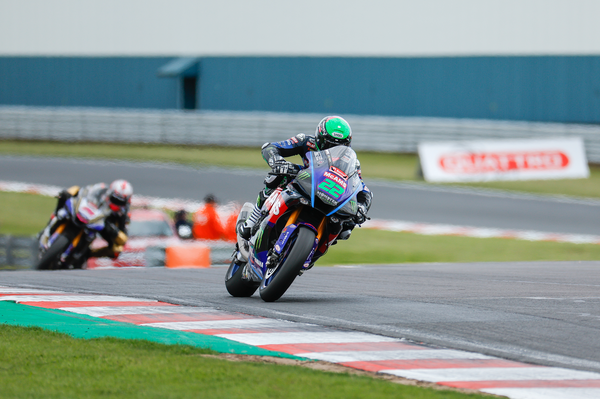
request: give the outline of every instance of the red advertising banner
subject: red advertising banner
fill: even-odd
[[[420,143],[419,148],[419,154],[425,178],[429,181],[471,181],[580,178],[588,177],[589,173],[582,140],[578,138],[564,138],[566,139],[532,140],[502,140],[440,143]]]

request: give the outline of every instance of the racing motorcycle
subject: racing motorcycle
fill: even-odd
[[[56,216],[50,221],[48,226],[39,236],[39,253],[37,262],[34,266],[35,270],[73,269],[81,269],[87,259],[88,247],[96,237],[98,233],[105,228],[105,219],[107,215],[92,202],[80,196],[70,197],[65,203],[65,206],[58,211]]]
[[[359,211],[357,197],[363,186],[356,168],[357,155],[350,147],[338,146],[327,150],[307,153],[308,166],[295,175],[289,176],[291,182],[285,187],[278,187],[266,200],[261,210],[261,217],[252,230],[250,239],[246,241],[238,234],[238,241],[225,280],[227,290],[233,297],[250,297],[258,290],[262,299],[267,302],[275,301],[283,295],[298,275],[302,274],[313,266],[315,253],[325,253],[330,246],[334,244],[343,229],[345,223],[354,219]],[[237,224],[242,223],[246,220],[253,208],[254,204],[246,203],[239,214]]]

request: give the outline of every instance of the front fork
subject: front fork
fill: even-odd
[[[301,273],[310,267],[313,257],[325,232],[328,218],[324,215],[316,230],[313,225],[306,223],[301,223],[295,224],[302,210],[303,206],[301,205],[291,214],[278,240],[275,245],[271,250],[264,269],[265,273],[267,268],[275,266],[281,258],[282,252],[294,232],[301,226],[305,226],[313,230],[316,234],[312,249],[304,263]]]
[[[79,244],[81,240],[84,235],[84,230],[80,229],[76,236],[72,239],[69,246],[61,256],[61,262],[64,262],[71,253]],[[48,249],[52,245],[59,235],[63,233],[67,226],[69,222],[65,222],[56,227],[56,228],[48,240],[48,242],[44,251]],[[88,237],[85,238],[89,241]]]

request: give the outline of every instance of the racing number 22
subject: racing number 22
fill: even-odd
[[[325,192],[329,193],[333,198],[337,199],[341,196],[344,191],[344,189],[338,184],[332,180],[328,178],[319,184],[318,188]]]

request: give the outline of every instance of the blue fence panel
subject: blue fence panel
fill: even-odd
[[[126,107],[135,108],[175,108],[177,101],[177,83],[176,79],[158,78],[155,71],[172,58],[93,57],[0,57],[0,104],[50,106]]]
[[[306,57],[205,57],[200,60],[199,103],[202,109],[215,110],[295,112],[398,116],[413,116],[592,123],[600,123],[600,56],[508,56],[502,57],[384,58]],[[171,59],[166,57],[113,57],[101,58],[67,57],[0,57],[0,104],[55,106],[59,105],[172,109],[178,107],[178,78],[157,78],[156,71]]]
[[[200,90],[203,108],[218,110],[247,110],[416,116],[600,123],[600,57],[593,56],[543,57],[455,57],[433,58],[354,58],[266,57],[211,57],[202,59]]]

